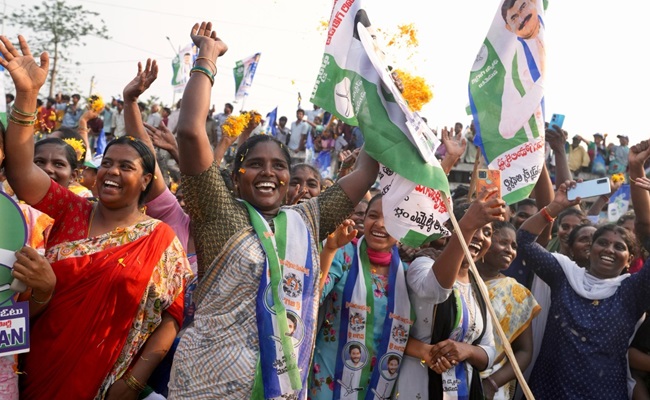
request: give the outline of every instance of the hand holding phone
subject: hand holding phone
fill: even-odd
[[[571,201],[579,197],[582,199],[603,195],[610,194],[611,191],[609,178],[600,178],[596,179],[582,182],[578,182],[574,188],[568,189],[567,194],[567,199]]]
[[[501,199],[501,183],[500,170],[483,169],[479,169],[477,176],[476,193],[479,194],[485,189],[491,189],[493,188],[497,190],[496,195]]]

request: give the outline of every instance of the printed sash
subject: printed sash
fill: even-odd
[[[450,400],[454,399],[465,400],[469,399],[469,386],[466,362],[459,362],[455,367],[443,372],[442,379],[443,399]],[[463,342],[468,330],[469,320],[469,306],[465,301],[458,288],[454,285],[453,294],[456,298],[456,318],[449,338],[458,342]]]
[[[392,250],[392,256],[389,269],[388,300],[385,321],[375,321],[371,271],[364,237],[356,244],[356,254],[348,275],[343,294],[343,303],[339,336],[339,346],[336,366],[334,399],[390,399],[393,390],[412,323],[410,302],[407,291],[404,269],[395,245]],[[377,349],[374,346],[374,324],[384,322],[382,336]]]
[[[273,220],[275,229],[275,235],[268,223],[253,206],[244,201],[251,218],[252,225],[260,240],[266,254],[266,260],[257,296],[256,314],[260,347],[260,356],[258,360],[253,388],[252,399],[303,398],[299,393],[304,392],[313,342],[314,302],[314,277],[312,261],[310,234],[300,215],[295,211],[288,209],[282,209]]]

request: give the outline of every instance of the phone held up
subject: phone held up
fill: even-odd
[[[479,169],[477,174],[476,193],[479,194],[485,189],[495,188],[497,191],[496,193],[499,198],[501,198],[501,181],[500,170],[483,169]]]
[[[577,183],[575,188],[570,188],[567,192],[567,199],[571,201],[579,197],[582,199],[592,197],[609,194],[611,191],[609,178],[600,178]]]
[[[562,128],[565,116],[562,114],[553,114],[550,123],[550,127],[557,126],[558,128]]]

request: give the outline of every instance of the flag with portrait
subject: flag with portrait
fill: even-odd
[[[447,210],[426,195],[420,202],[413,200],[419,197],[416,187],[449,193],[449,185],[445,174],[435,156],[435,151],[440,142],[424,122],[419,114],[411,110],[393,81],[382,51],[374,38],[373,28],[361,1],[335,1],[328,28],[325,51],[310,101],[350,125],[359,126],[364,136],[366,152],[380,163],[383,175],[380,184],[384,195],[383,206],[386,228],[389,234],[406,244],[418,246],[427,241],[448,233],[442,224],[448,217]],[[420,224],[421,219],[439,222]],[[427,215],[420,218],[420,211]],[[414,212],[401,212],[407,209]]]
[[[172,61],[172,68],[173,72],[171,84],[175,93],[182,93],[184,90],[186,85],[189,80],[191,70],[197,57],[197,48],[193,43],[189,43],[179,50],[179,51]]]
[[[502,182],[501,192],[504,200],[511,204],[529,196],[540,174],[544,161],[544,83],[545,73],[544,13],[548,2],[544,0],[502,0],[487,35],[482,44],[476,57],[469,76],[469,101],[476,131],[474,143],[480,147],[490,169],[500,170]]]
[[[237,102],[242,101],[245,97],[249,95],[249,91],[252,85],[253,80],[259,61],[261,53],[256,53],[237,62],[233,70],[235,82],[235,101]]]

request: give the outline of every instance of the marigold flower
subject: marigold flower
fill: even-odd
[[[100,112],[104,109],[105,105],[105,104],[101,96],[97,95],[92,95],[87,100],[89,107],[92,110],[99,113]]]
[[[81,161],[86,149],[85,145],[82,140],[71,138],[63,139],[64,143],[65,142],[72,147],[77,155],[77,161]]]
[[[428,103],[433,98],[433,94],[429,86],[423,78],[418,76],[414,76],[402,70],[395,70],[404,87],[403,96],[413,111],[420,111],[424,105]]]

